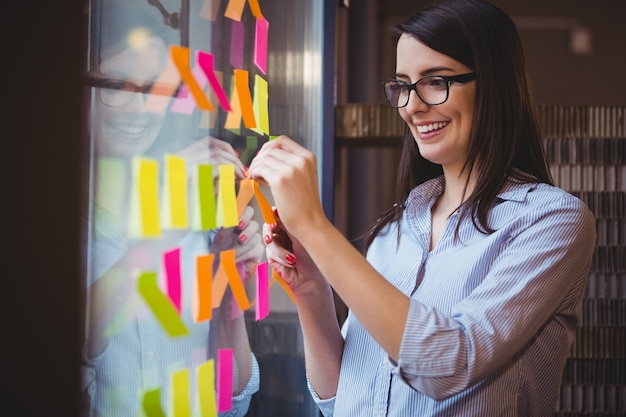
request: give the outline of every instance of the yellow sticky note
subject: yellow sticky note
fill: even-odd
[[[132,177],[131,204],[129,222],[129,231],[131,236],[135,238],[156,237],[160,236],[161,232],[159,217],[158,194],[158,162],[149,158],[139,157],[135,157],[132,164],[133,178]]]
[[[184,158],[168,154],[164,156],[164,180],[163,184],[161,220],[164,228],[172,229],[175,228],[188,228],[187,189],[187,176]]]
[[[170,337],[186,336],[189,332],[179,315],[173,303],[159,288],[157,282],[157,276],[156,272],[142,272],[139,276],[137,283],[138,290],[155,317],[160,323]]]
[[[205,164],[197,164],[193,173],[191,190],[192,198],[192,229],[198,231],[207,231],[217,227],[216,220],[215,200],[213,174],[213,165]]]
[[[235,175],[234,166],[229,164],[223,164],[219,166],[219,182],[218,189],[216,221],[218,227],[234,227],[238,225],[238,220],[235,187]]]
[[[198,386],[197,390],[201,414],[202,417],[217,417],[217,412],[215,382],[215,369],[214,360],[210,359],[197,368],[197,381]]]
[[[160,402],[160,389],[158,388],[153,390],[147,391],[143,394],[142,403],[144,413],[148,417],[166,417],[166,416],[161,407]]]
[[[172,405],[173,409],[171,415],[174,417],[191,417],[190,385],[189,377],[190,377],[189,369],[183,369],[173,373],[171,379],[171,385]]]
[[[108,157],[98,157],[96,160],[96,172],[95,199],[100,207],[112,215],[115,219],[119,219],[124,205],[124,199],[126,195],[130,172],[127,162],[121,159]]]
[[[260,134],[269,134],[268,98],[268,82],[258,75],[255,75],[254,94],[253,104],[256,126],[253,130]]]

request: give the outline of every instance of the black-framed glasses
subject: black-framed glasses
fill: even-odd
[[[112,78],[99,73],[87,73],[85,75],[89,84],[98,88],[98,94],[102,103],[109,107],[120,107],[125,105],[132,101],[138,94],[154,94],[161,95],[176,96],[181,85],[179,83],[174,93],[171,93],[171,88],[167,88],[168,93],[162,92],[163,88],[157,88],[162,86],[154,82],[142,82],[125,79]]]
[[[397,108],[402,108],[408,104],[411,90],[414,90],[420,99],[427,105],[438,105],[443,103],[449,98],[449,87],[452,82],[461,83],[465,83],[474,80],[476,76],[475,72],[451,76],[433,75],[424,77],[411,84],[404,81],[395,79],[387,80],[383,85],[386,98],[391,106]]]

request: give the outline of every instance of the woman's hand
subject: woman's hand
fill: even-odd
[[[282,225],[276,209],[274,213],[277,220],[277,224],[263,224],[263,234],[266,245],[266,254],[268,263],[289,286],[292,291],[297,298],[311,294],[312,291],[318,290],[317,284],[321,284],[325,288],[327,285],[326,281],[306,251],[299,242],[289,235]]]
[[[219,176],[219,165],[230,164],[234,166],[235,170],[235,177],[239,179],[244,178],[245,167],[239,159],[237,153],[230,144],[225,141],[209,136],[197,141],[176,153],[185,159],[188,174],[191,174],[192,169],[198,164],[209,164],[213,165],[215,179]]]
[[[275,139],[265,143],[250,165],[249,177],[269,187],[274,198],[275,205],[280,213],[282,223],[292,236],[300,239],[302,234],[317,227],[327,221],[319,196],[316,155],[285,136],[281,136]]]

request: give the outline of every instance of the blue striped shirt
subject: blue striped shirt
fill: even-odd
[[[355,316],[350,313],[343,327],[345,345],[338,388],[336,397],[322,400],[310,389],[324,416],[355,417],[381,416],[502,417],[550,416],[555,408],[563,370],[577,326],[581,299],[588,277],[595,241],[595,220],[589,209],[579,200],[561,189],[545,184],[508,184],[498,196],[488,218],[489,224],[496,231],[491,234],[481,234],[467,217],[461,221],[458,240],[453,237],[459,214],[452,214],[438,245],[430,252],[431,207],[444,188],[444,178],[440,177],[417,187],[409,195],[400,225],[401,237],[397,247],[397,223],[387,226],[372,243],[367,258],[377,271],[411,299],[397,364],[378,345]]]

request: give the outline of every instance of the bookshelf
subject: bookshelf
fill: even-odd
[[[597,223],[597,238],[588,285],[582,303],[582,318],[563,375],[560,395],[552,417],[626,417],[626,106],[556,105],[538,105],[537,115],[550,168],[555,184],[583,200],[595,214]],[[336,107],[336,146],[399,147],[405,126],[395,110],[384,104],[347,104]]]

